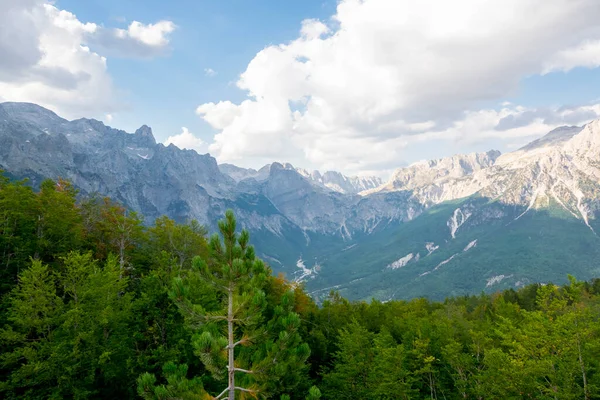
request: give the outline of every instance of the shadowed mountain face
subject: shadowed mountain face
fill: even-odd
[[[286,164],[272,163],[256,171],[218,163],[213,157],[156,143],[150,128],[144,125],[132,135],[89,119],[68,121],[35,104],[5,103],[0,104],[0,167],[16,178],[29,177],[35,186],[44,178],[67,178],[84,193],[96,192],[109,196],[144,214],[149,222],[163,213],[179,221],[196,219],[215,230],[215,223],[227,208],[233,208],[242,224],[250,230],[258,253],[277,271],[284,271],[289,278],[304,282],[316,298],[335,288],[347,297],[388,299],[420,296],[439,297],[519,286],[536,281],[564,281],[569,271],[582,280],[599,275],[597,222],[600,186],[600,120],[581,127],[562,127],[514,152],[502,155],[496,151],[455,156],[417,163],[397,170],[387,183],[373,177],[347,177],[337,172],[309,172]]]

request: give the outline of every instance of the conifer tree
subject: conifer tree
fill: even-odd
[[[214,398],[234,400],[237,392],[262,397],[268,394],[262,389],[271,390],[266,383],[289,371],[290,364],[302,369],[309,354],[309,347],[301,341],[297,330],[300,324],[299,317],[288,307],[293,300],[293,293],[283,296],[281,305],[276,307],[272,321],[264,321],[267,302],[265,290],[270,274],[263,262],[255,257],[254,248],[249,245],[249,234],[245,229],[236,234],[236,221],[232,211],[228,210],[218,225],[223,243],[217,234],[210,239],[210,256],[207,262],[196,256],[193,261],[193,269],[220,294],[220,307],[216,309],[205,309],[202,303],[194,302],[190,295],[190,288],[182,277],[175,278],[171,296],[185,317],[189,326],[197,331],[192,340],[196,353],[206,368],[216,380],[227,378],[227,387]],[[237,346],[253,346],[252,356],[236,356]]]

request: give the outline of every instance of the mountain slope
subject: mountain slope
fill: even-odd
[[[68,178],[84,193],[96,192],[109,196],[144,214],[149,221],[164,214],[180,221],[193,218],[215,230],[215,223],[228,207],[234,209],[242,225],[250,230],[259,255],[292,279],[306,283],[308,290],[318,299],[334,287],[350,298],[404,298],[416,296],[442,297],[520,285],[532,281],[564,280],[569,271],[584,280],[600,274],[598,251],[600,175],[600,120],[582,127],[566,127],[558,129],[512,153],[501,155],[495,150],[416,163],[396,171],[388,182],[382,184],[375,178],[347,177],[336,172],[310,173],[287,164],[272,163],[256,171],[218,163],[213,157],[156,143],[150,128],[144,125],[132,135],[90,119],[68,121],[35,104],[5,103],[0,105],[0,167],[16,178],[29,177],[35,186],[44,178]]]
[[[390,179],[387,183],[363,194],[368,194],[376,192],[387,192],[401,190],[413,190],[434,185],[442,186],[445,182],[455,180],[472,174],[493,165],[496,160],[500,155],[500,151],[491,150],[485,153],[473,153],[465,155],[457,155],[435,160],[426,160],[415,163],[405,168],[401,168],[395,171]]]
[[[450,200],[434,206],[426,212],[383,236],[375,236],[358,243],[345,253],[333,255],[328,263],[338,266],[353,260],[360,260],[361,268],[342,271],[347,279],[331,279],[326,283],[352,298],[403,298],[426,294],[436,298],[518,286],[537,281],[563,282],[568,272],[585,279],[600,275],[600,246],[598,213],[600,202],[600,121],[595,121],[582,128],[566,128],[557,130],[517,151],[497,158],[494,164],[468,175],[446,178],[441,181],[427,182],[413,190],[412,196],[435,201],[434,194]]]
[[[507,288],[516,288],[532,282],[564,282],[568,272],[584,280],[600,274],[600,239],[584,224],[568,215],[559,207],[531,211],[517,219],[527,207],[506,205],[475,197],[461,202],[449,202],[433,207],[418,217],[398,227],[381,232],[357,242],[345,251],[331,254],[323,264],[336,269],[328,274],[326,281],[309,285],[309,290],[316,297],[326,295],[330,288],[336,288],[342,295],[352,298],[388,300],[394,298],[410,298],[418,296],[440,299],[450,296],[470,294]],[[466,216],[457,221],[457,214]]]
[[[382,184],[381,178],[373,176],[353,176],[349,177],[335,171],[328,171],[322,174],[318,171],[310,172],[301,168],[296,168],[292,165],[288,163],[281,164],[277,163],[268,164],[258,170],[238,167],[231,164],[224,163],[219,165],[221,172],[229,176],[237,182],[252,179],[256,181],[265,181],[269,176],[269,172],[273,166],[295,171],[305,178],[309,182],[318,187],[326,188],[332,191],[345,194],[356,194],[363,191],[376,188]]]

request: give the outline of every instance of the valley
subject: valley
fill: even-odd
[[[145,216],[147,224],[164,214],[180,222],[196,219],[214,232],[217,219],[228,209],[233,209],[244,227],[250,230],[258,254],[276,271],[301,284],[317,301],[334,289],[349,299],[376,299],[385,301],[423,296],[434,299],[520,287],[533,282],[564,283],[568,272],[584,280],[600,275],[600,227],[597,216],[600,205],[600,120],[581,127],[561,127],[511,153],[503,154],[495,150],[420,162],[396,170],[387,182],[375,177],[348,177],[336,172],[310,172],[285,163],[271,163],[256,171],[218,163],[212,156],[157,143],[150,128],[144,125],[132,135],[89,119],[69,121],[37,105],[25,103],[1,103],[0,108],[0,168],[14,178],[28,178],[35,187],[45,178],[70,180],[81,193],[108,196]]]

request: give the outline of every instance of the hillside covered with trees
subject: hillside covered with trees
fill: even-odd
[[[234,215],[228,211],[214,236],[194,220],[183,225],[163,216],[146,225],[142,217],[105,197],[80,197],[68,181],[46,181],[35,191],[25,182],[0,181],[0,397],[10,399],[234,399],[253,398],[294,399],[587,399],[600,398],[600,279],[582,283],[571,277],[568,286],[536,284],[495,294],[453,298],[438,303],[421,298],[408,301],[350,302],[333,292],[318,306],[300,287],[273,273],[267,264],[256,257],[248,232],[238,230]]]

